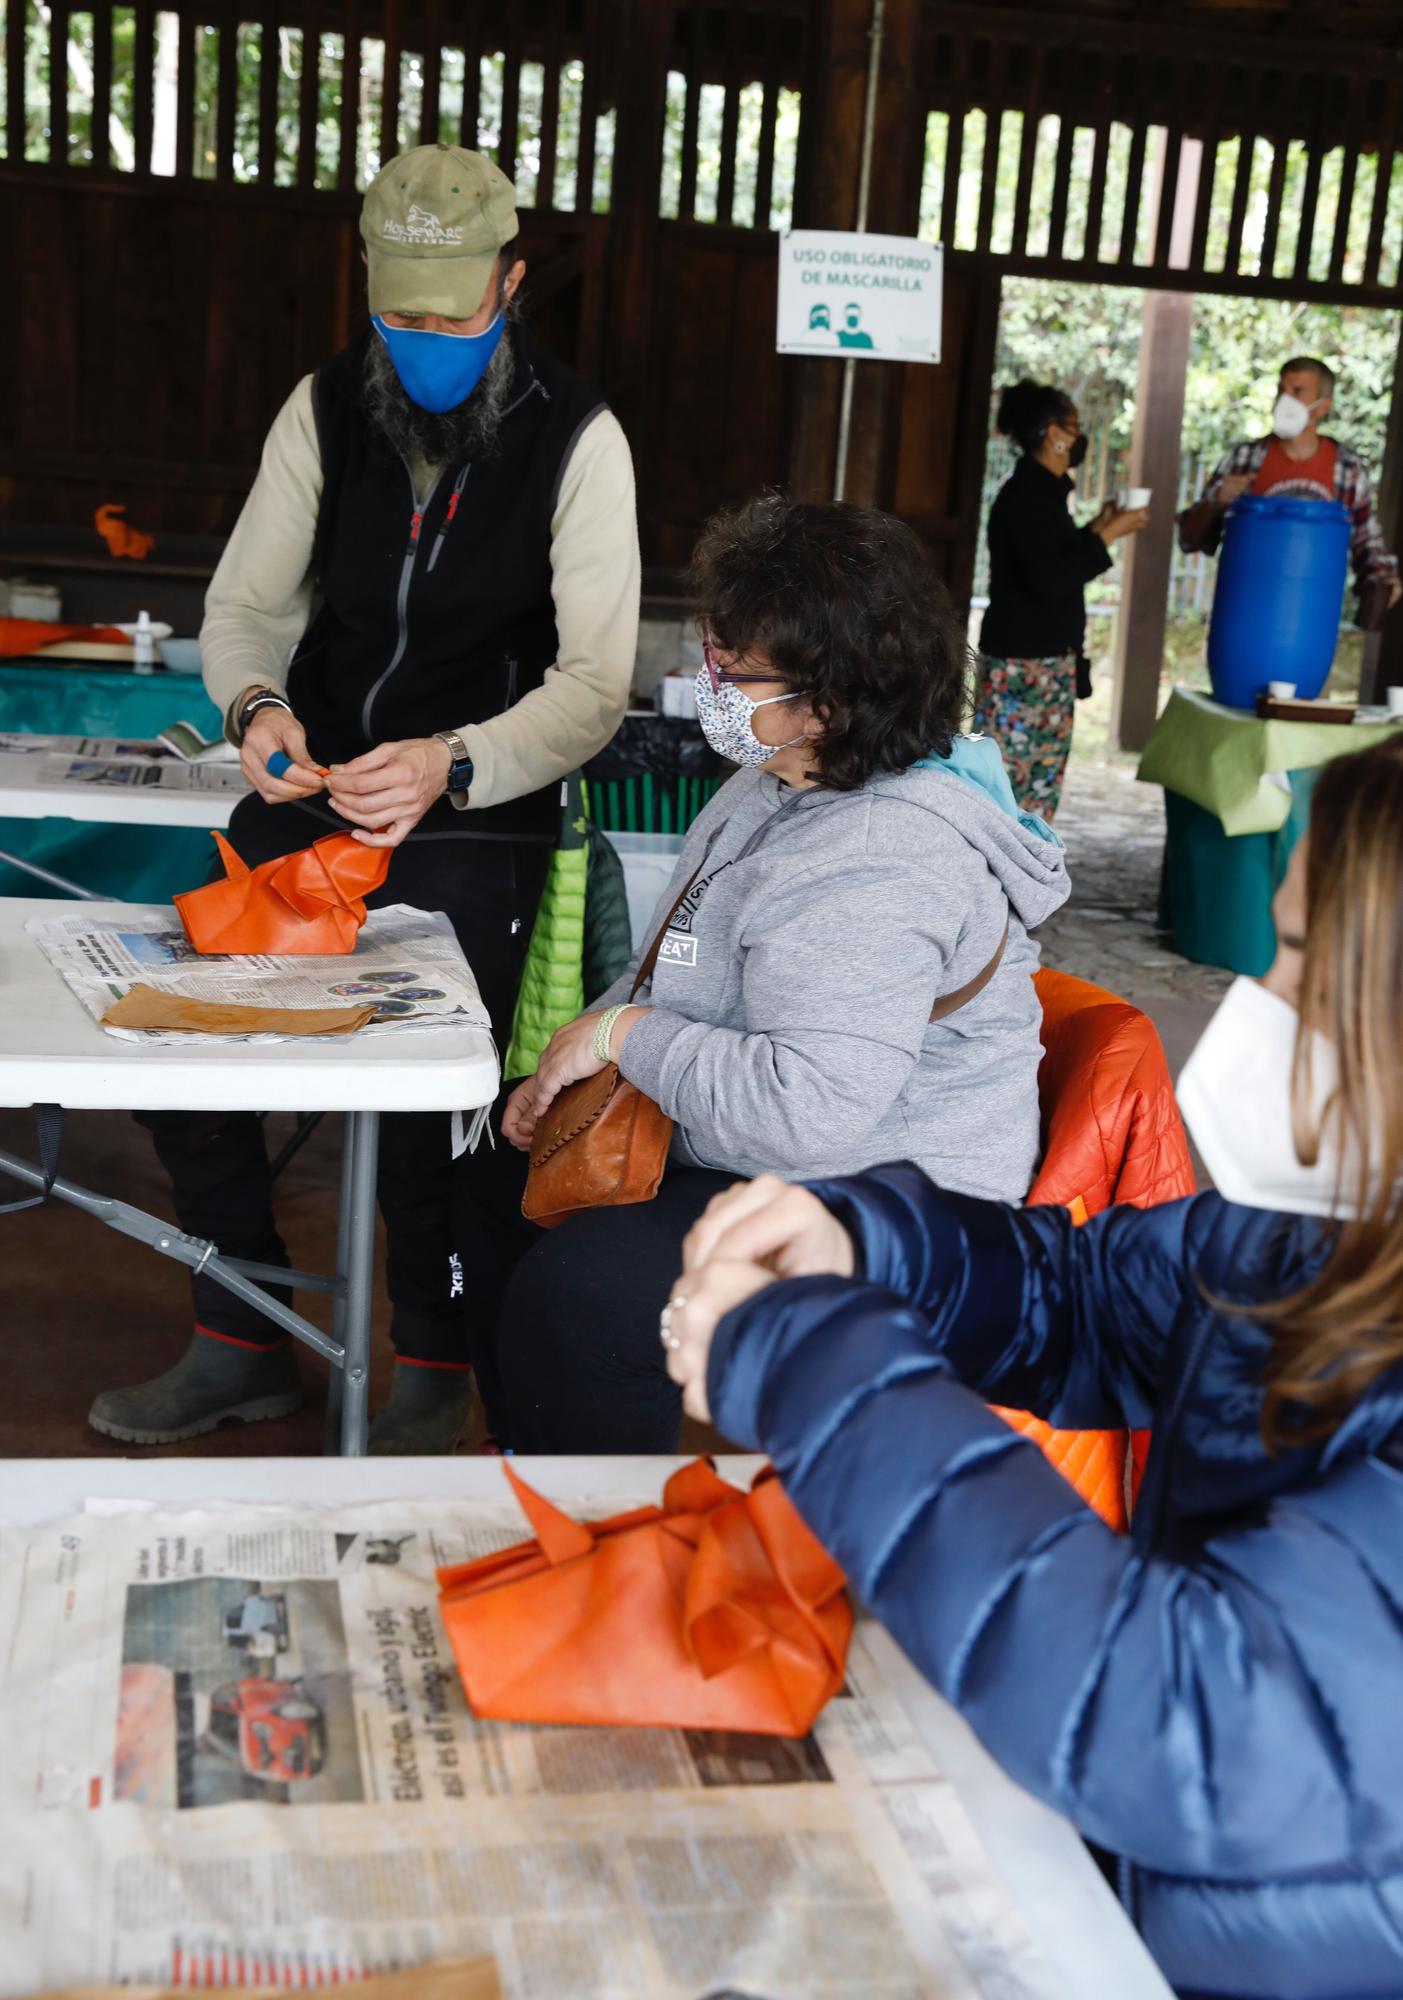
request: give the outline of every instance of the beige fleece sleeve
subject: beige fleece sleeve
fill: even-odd
[[[635,662],[640,608],[640,559],[632,462],[625,435],[613,414],[604,409],[586,426],[566,466],[552,523],[552,590],[559,641],[557,661],[546,670],[543,685],[491,720],[459,729],[475,767],[466,809],[489,807],[539,789],[579,767],[613,736],[625,711]]]
[[[312,600],[311,558],[323,480],[309,374],[292,391],[268,433],[258,474],[209,587],[200,637],[205,689],[225,717],[236,696],[255,682],[285,691],[290,655],[307,626]]]

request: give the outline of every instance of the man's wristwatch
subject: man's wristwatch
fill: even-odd
[[[462,738],[453,730],[434,732],[435,739],[445,744],[449,751],[451,760],[447,781],[447,794],[452,804],[459,809],[467,808],[468,792],[474,776],[474,763]]]
[[[254,689],[242,703],[233,719],[233,738],[236,744],[241,743],[253,718],[261,708],[276,706],[292,714],[291,704],[285,696],[270,688],[260,687]]]

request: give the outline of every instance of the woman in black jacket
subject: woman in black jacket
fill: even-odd
[[[1119,510],[1109,501],[1089,524],[1078,529],[1069,513],[1070,471],[1085,459],[1086,443],[1074,402],[1057,388],[1023,380],[1003,391],[996,428],[1019,445],[1022,456],[996,498],[989,516],[990,600],[982,625],[980,678],[975,727],[989,732],[1000,744],[1018,804],[1051,822],[1057,809],[1071,737],[1077,673],[1085,627],[1084,586],[1110,566],[1109,543],[1142,527],[1149,517],[1146,509]]]

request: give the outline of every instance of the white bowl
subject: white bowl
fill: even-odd
[[[198,638],[164,638],[157,642],[160,659],[166,668],[176,672],[200,674],[202,667]]]

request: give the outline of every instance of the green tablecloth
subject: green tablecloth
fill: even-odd
[[[1288,774],[1313,769],[1384,739],[1403,725],[1385,723],[1344,726],[1326,723],[1264,721],[1247,712],[1228,708],[1193,690],[1175,687],[1144,752],[1137,774],[1142,781],[1156,783],[1216,816],[1228,836],[1275,833],[1286,825],[1293,809]]]
[[[1270,902],[1308,821],[1310,800],[1318,770],[1333,759],[1370,746],[1399,730],[1394,723],[1351,725],[1270,721],[1219,704],[1192,690],[1175,688],[1143,756],[1137,776],[1165,788],[1166,838],[1160,916],[1180,954],[1199,962],[1258,977],[1268,969],[1275,951]]]
[[[205,737],[217,735],[222,721],[197,676],[169,674],[139,675],[108,667],[21,662],[0,664],[0,731],[151,739],[175,720],[187,720]],[[36,863],[104,896],[134,902],[162,902],[204,880],[214,852],[208,833],[194,828],[122,827],[57,818],[43,820],[0,818],[0,848]],[[24,872],[0,863],[0,894],[12,896],[58,895]]]

